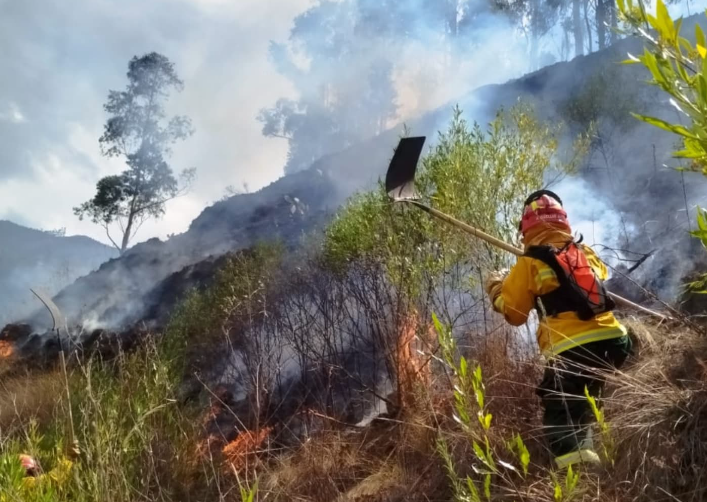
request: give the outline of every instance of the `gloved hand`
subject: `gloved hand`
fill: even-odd
[[[493,271],[488,274],[485,281],[485,290],[493,303],[496,297],[500,294],[503,282],[507,276],[509,272],[507,269],[497,271]]]
[[[66,455],[68,459],[73,460],[78,459],[81,455],[82,451],[78,440],[74,439],[71,443],[67,445],[66,450]]]

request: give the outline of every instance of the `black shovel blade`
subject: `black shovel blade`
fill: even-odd
[[[385,185],[389,196],[395,200],[416,199],[417,195],[414,188],[414,179],[418,163],[426,137],[422,136],[420,137],[410,137],[401,139],[388,168]]]

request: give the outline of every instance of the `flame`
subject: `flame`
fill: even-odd
[[[400,326],[397,341],[397,361],[398,389],[399,405],[403,408],[408,408],[414,403],[415,397],[414,393],[416,388],[420,386],[429,386],[432,376],[429,362],[430,358],[421,354],[419,349],[431,347],[435,335],[432,326],[428,325],[421,330],[422,336],[416,336],[420,327],[419,316],[415,311],[404,317]]]
[[[5,340],[0,340],[0,358],[4,358],[4,359],[12,357],[14,353],[14,349],[13,345],[9,342]]]
[[[242,472],[255,461],[258,450],[272,432],[272,427],[266,427],[256,431],[245,431],[239,434],[236,438],[221,450],[226,460],[226,464],[233,472],[238,473]]]

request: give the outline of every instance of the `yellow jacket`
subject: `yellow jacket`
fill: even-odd
[[[61,458],[53,469],[47,473],[41,474],[35,477],[28,476],[18,479],[19,483],[13,486],[6,486],[0,487],[0,502],[14,502],[26,500],[39,500],[51,493],[62,490],[71,478],[73,469],[73,462],[67,458]]]
[[[58,461],[56,467],[47,473],[40,474],[39,476],[35,477],[28,476],[23,479],[23,485],[25,489],[33,489],[45,482],[50,482],[60,487],[67,483],[71,476],[73,466],[73,462],[67,458],[63,458]]]
[[[517,326],[525,323],[531,310],[535,307],[535,299],[558,288],[559,282],[555,273],[549,266],[539,260],[525,256],[521,256],[501,285],[500,292],[494,299],[494,309],[503,315],[510,324]],[[619,323],[611,312],[600,314],[589,320],[581,321],[575,312],[564,312],[554,316],[549,316],[540,320],[537,333],[538,343],[543,354],[548,357],[559,354],[564,351],[587,343],[624,336],[627,332],[624,326]],[[532,245],[549,244],[561,248],[572,236],[555,228],[546,228],[525,239],[526,248]],[[608,276],[607,268],[592,249],[587,246],[580,245],[585,253],[588,261],[599,280],[606,280]]]

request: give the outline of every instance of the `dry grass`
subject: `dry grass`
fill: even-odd
[[[700,335],[684,329],[646,325],[630,320],[640,354],[618,375],[610,377],[604,402],[611,433],[615,440],[614,465],[584,475],[572,501],[707,501],[707,341]],[[399,420],[378,420],[365,430],[331,431],[311,439],[270,466],[262,475],[264,480],[263,500],[331,501],[366,500],[392,502],[407,500],[448,501],[453,499],[445,472],[434,447],[435,438],[441,434],[448,440],[460,475],[473,474],[473,456],[468,439],[451,419],[452,407],[449,389],[440,374],[427,388],[417,387],[416,405],[408,407]],[[483,366],[494,426],[489,436],[498,457],[509,460],[503,446],[506,439],[519,431],[531,451],[532,467],[527,479],[509,477],[493,484],[493,500],[554,501],[554,489],[549,456],[543,443],[540,422],[541,407],[534,391],[543,367],[539,361],[507,348],[505,335],[499,333],[471,344],[470,351]]]
[[[175,496],[193,500],[196,493],[213,493],[214,482],[229,501],[242,480],[259,479],[258,501],[355,502],[452,501],[453,495],[444,465],[435,447],[438,437],[445,437],[461,478],[478,468],[468,434],[452,419],[453,403],[449,377],[435,364],[423,366],[409,339],[398,350],[410,378],[405,383],[406,404],[397,416],[381,416],[365,427],[347,426],[335,420],[322,420],[320,428],[299,445],[283,447],[277,440],[278,424],[262,428],[259,434],[246,432],[227,445],[221,442],[205,460],[188,459],[204,436],[180,444],[175,452],[185,460],[164,464],[164,468],[181,469],[184,473],[164,475],[162,468],[153,470],[154,478],[180,480]],[[594,474],[585,473],[572,501],[674,501],[689,502],[707,499],[707,339],[686,329],[653,326],[627,321],[637,335],[640,354],[620,373],[610,378],[604,403],[615,445],[614,465]],[[506,441],[519,432],[531,452],[531,468],[527,479],[515,474],[493,478],[492,500],[554,502],[554,486],[540,424],[541,405],[534,392],[542,371],[542,363],[523,347],[512,347],[507,331],[498,330],[466,342],[464,351],[483,367],[489,413],[493,414],[493,425],[488,435],[496,458],[517,464],[505,447]],[[23,427],[30,417],[45,423],[61,416],[57,399],[65,390],[58,372],[19,375],[0,383],[0,433]],[[155,458],[175,456],[168,448],[160,454],[160,437],[145,426],[142,430]],[[121,391],[134,391],[135,385],[127,381]]]
[[[632,500],[662,500],[699,501],[707,499],[707,378],[707,340],[702,335],[677,327],[652,327],[633,323],[632,327],[637,334],[640,345],[640,355],[631,366],[611,379],[610,385],[614,390],[613,394],[606,402],[606,407],[617,442],[615,465],[612,476],[618,489]]]
[[[29,420],[35,420],[39,423],[46,423],[53,419],[58,401],[57,396],[61,395],[64,389],[63,380],[59,371],[54,371],[45,373],[18,375],[0,380],[0,437],[10,434],[14,428],[25,426]]]
[[[263,500],[316,502],[323,501],[371,501],[380,502],[428,500],[448,500],[442,472],[434,454],[434,445],[430,435],[425,436],[413,422],[402,422],[378,420],[365,429],[335,430],[324,432],[272,463],[261,475],[261,495]]]

